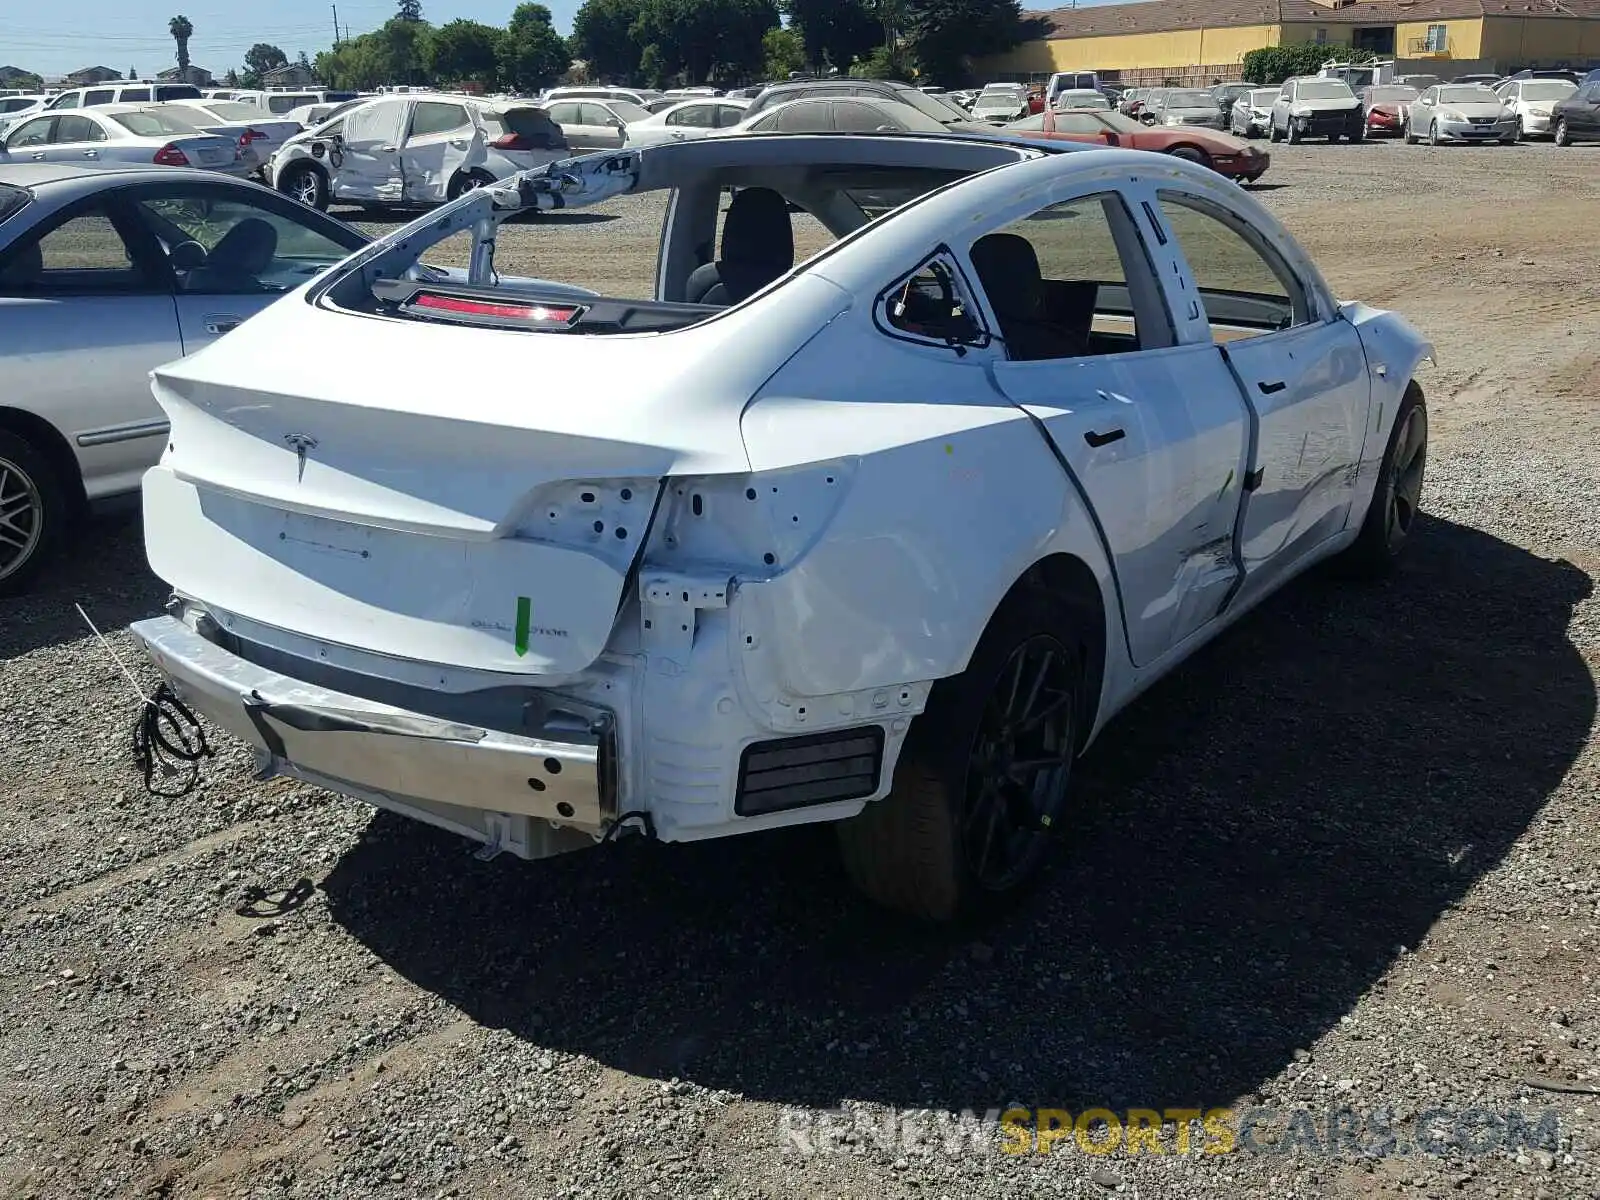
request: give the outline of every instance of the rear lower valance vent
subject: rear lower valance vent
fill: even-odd
[[[882,766],[884,735],[882,727],[874,725],[817,734],[752,743],[741,756],[734,811],[743,817],[809,806],[865,798],[877,791]]]

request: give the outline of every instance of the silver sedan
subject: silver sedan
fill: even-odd
[[[48,163],[0,166],[0,405],[0,594],[20,591],[52,549],[61,546],[77,515],[138,489],[143,472],[159,458],[168,425],[150,392],[149,371],[215,341],[271,302],[367,243],[364,234],[263,187],[211,172],[155,167],[127,168]]]

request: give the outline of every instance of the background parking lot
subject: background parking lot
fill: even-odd
[[[165,593],[144,566],[136,520],[106,521],[29,596],[0,605],[0,1196],[1089,1196],[1593,1196],[1600,1192],[1600,1093],[1600,1024],[1600,755],[1595,736],[1600,647],[1600,264],[1600,147],[1430,148],[1372,144],[1279,146],[1258,197],[1288,223],[1341,295],[1401,311],[1436,342],[1440,366],[1423,371],[1434,435],[1415,553],[1391,582],[1357,589],[1311,577],[1272,601],[1116,721],[1086,763],[1076,827],[1042,889],[1003,920],[958,934],[918,931],[854,898],[820,829],[678,847],[628,845],[541,863],[475,862],[465,842],[290,781],[253,782],[247,754],[224,742],[197,795],[176,802],[144,796],[129,757],[132,693],[72,611],[77,600],[108,630],[159,610]],[[779,1135],[785,1116],[845,1103],[893,1110],[1278,1105],[1556,1110],[1563,1140],[1552,1150],[1433,1157],[954,1155],[872,1143],[806,1159]],[[648,281],[660,211],[642,199],[613,206],[603,227],[558,216],[501,230],[498,266],[587,282]]]

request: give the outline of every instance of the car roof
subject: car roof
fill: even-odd
[[[117,177],[131,183],[143,178],[168,181],[173,178],[172,168],[129,164],[79,165],[47,162],[20,164],[0,164],[0,182],[30,189],[66,182]]]

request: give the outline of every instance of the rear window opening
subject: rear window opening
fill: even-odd
[[[482,117],[492,148],[507,150],[563,150],[568,148],[568,142],[563,132],[542,109],[528,107],[499,112],[484,112]]]
[[[873,165],[796,164],[789,166],[727,168],[676,181],[681,186],[616,194],[582,205],[564,189],[560,208],[520,212],[498,219],[491,276],[471,277],[475,236],[469,216],[415,231],[416,257],[407,271],[352,274],[333,286],[328,301],[348,310],[395,319],[538,333],[599,334],[664,332],[689,327],[746,300],[853,232],[971,171]],[[592,155],[567,164],[630,160],[633,155]]]

